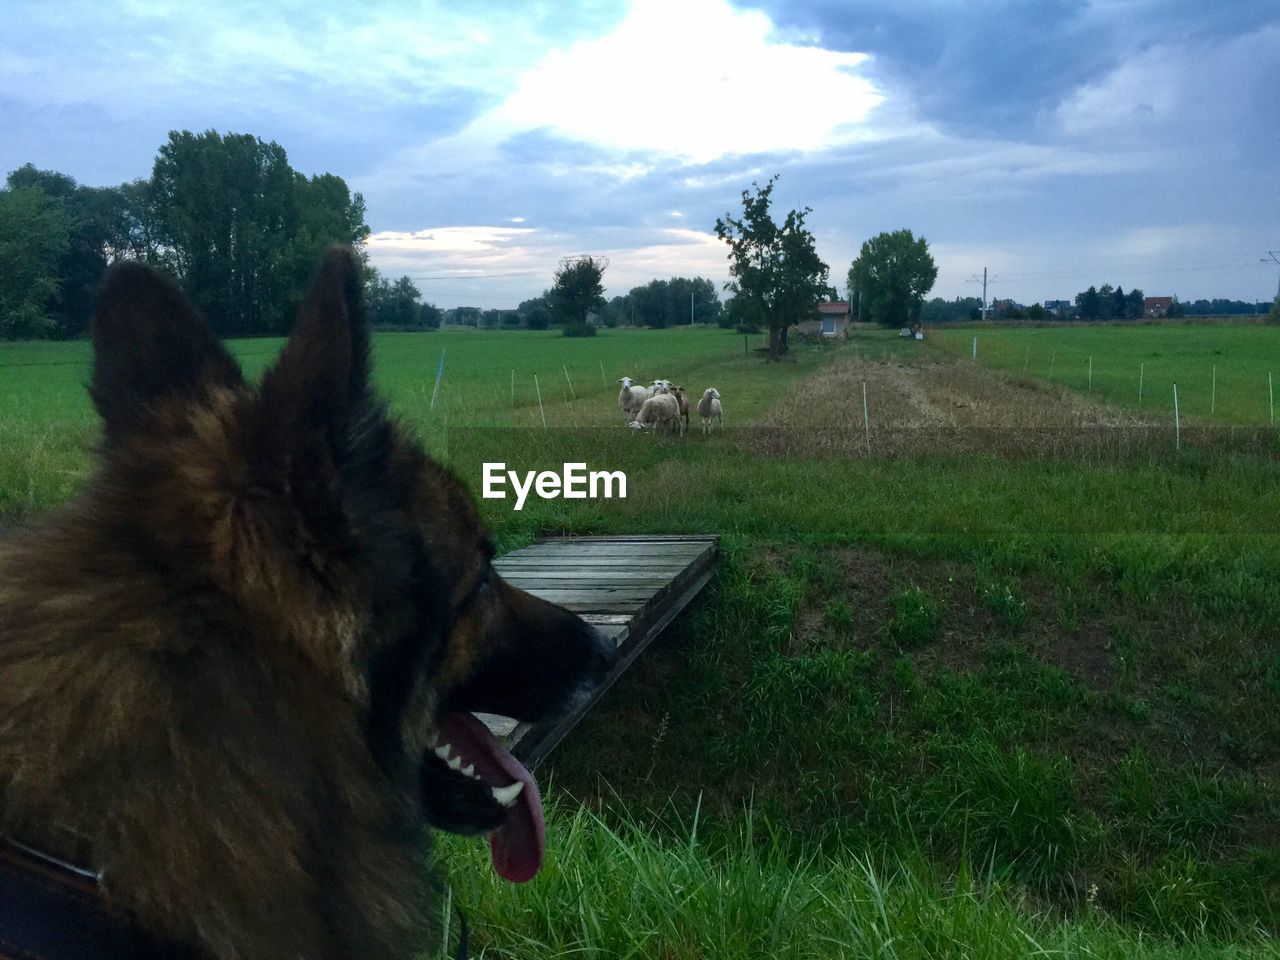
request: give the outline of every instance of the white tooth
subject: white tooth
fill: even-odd
[[[460,772],[469,777],[475,778],[475,769],[473,764],[469,764],[462,768]]]
[[[447,760],[452,748],[448,743],[443,743],[433,749],[436,756],[443,760]]]
[[[491,792],[495,800],[505,807],[512,807],[523,788],[523,782],[516,782],[504,787],[491,787]]]
[[[460,770],[462,766],[461,758],[455,755],[448,763],[449,768],[453,770]]]

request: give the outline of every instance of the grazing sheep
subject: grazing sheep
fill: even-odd
[[[673,391],[679,405],[681,424],[681,431],[682,435],[688,432],[689,422],[689,401],[683,386],[674,386]]]
[[[644,387],[638,386],[633,386],[634,381],[629,377],[622,377],[618,382],[622,385],[618,397],[618,404],[624,416],[624,422],[630,422],[636,415],[647,398],[648,394]]]
[[[719,392],[713,386],[706,389],[698,404],[698,409],[703,433],[707,434],[712,430],[713,420],[722,424],[722,410]]]
[[[640,410],[637,419],[629,425],[636,429],[657,429],[662,426],[670,426],[673,431],[680,431],[679,405],[675,397],[669,394],[659,394],[645,401]]]
[[[653,381],[652,385],[649,389],[649,397],[661,394],[670,394],[672,385],[670,380],[658,379]]]

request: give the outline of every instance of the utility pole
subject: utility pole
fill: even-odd
[[[1272,262],[1279,266],[1280,266],[1280,259],[1275,251],[1268,251],[1268,257],[1260,259],[1260,262]],[[1276,297],[1280,300],[1280,280],[1278,280],[1277,291]]]
[[[982,284],[982,311],[981,318],[984,320],[988,319],[987,310],[987,292],[988,282],[993,283],[999,276],[993,276],[988,281],[988,269],[984,267],[982,278],[978,278],[976,274],[972,277],[972,282],[978,282]]]

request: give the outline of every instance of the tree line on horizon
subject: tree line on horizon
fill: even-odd
[[[369,233],[363,197],[333,173],[307,176],[291,168],[284,147],[248,134],[172,131],[156,156],[150,177],[111,187],[86,187],[64,174],[27,164],[8,174],[0,195],[0,339],[74,338],[86,334],[101,273],[116,260],[135,259],[155,264],[173,275],[220,336],[285,334],[319,255],[331,244],[349,244],[362,253]],[[606,301],[602,281],[608,261],[588,256],[565,259],[551,287],[510,311],[461,307],[447,312],[425,301],[410,277],[385,278],[364,258],[366,299],[372,322],[379,327],[416,330],[436,328],[445,322],[481,327],[565,328],[567,334],[590,334],[600,327],[631,326],[667,328],[698,322],[746,331],[768,330],[771,360],[787,352],[789,327],[817,316],[818,305],[838,298],[805,220],[811,208],[792,209],[777,223],[770,208],[777,175],[742,192],[742,214],[717,218],[714,232],[727,245],[731,276],[723,302],[712,281],[703,277],[656,279]],[[846,277],[852,315],[890,328],[973,317],[977,298],[924,301],[938,274],[925,238],[903,229],[878,234],[864,242]],[[1076,295],[1077,311],[1083,320],[1142,316],[1142,292],[1104,285]],[[1237,314],[1234,300],[1175,304],[1175,311],[1195,316],[1203,305]]]
[[[322,250],[335,243],[358,245],[368,236],[363,197],[350,191],[343,178],[327,173],[308,177],[292,169],[282,146],[247,135],[173,131],[159,150],[150,177],[113,187],[84,187],[65,174],[26,165],[9,173],[0,197],[0,338],[73,338],[87,333],[100,275],[114,261],[132,259],[152,263],[173,275],[220,336],[285,332]]]
[[[312,270],[326,246],[346,243],[362,254],[369,232],[363,198],[334,173],[306,176],[290,167],[284,147],[247,134],[173,131],[158,152],[150,177],[111,187],[87,187],[60,172],[27,164],[7,174],[0,198],[0,339],[69,339],[87,335],[102,272],[117,260],[142,260],[168,271],[205,315],[213,330],[221,336],[272,335],[287,333]],[[679,277],[652,280],[606,302],[598,289],[582,303],[560,288],[564,279],[558,271],[555,285],[511,311],[461,307],[448,312],[426,301],[410,277],[386,278],[363,256],[367,310],[375,327],[411,330],[434,329],[448,320],[465,326],[545,329],[554,324],[581,327],[589,313],[594,325],[664,327],[724,321],[724,308],[711,279]],[[593,260],[589,258],[583,280],[598,288],[602,268],[591,278]]]
[[[1102,308],[1109,298],[1113,305],[1116,299],[1113,291],[1105,284],[1100,288],[1090,288],[1094,292],[1082,291],[1070,302],[1075,308],[1065,315],[1062,310],[1050,309],[1039,303],[1023,306],[997,300],[989,313],[992,320],[1030,320],[1034,321],[1068,319],[1111,321],[1143,318],[1145,314],[1142,304],[1146,299],[1141,290],[1132,290],[1124,295],[1127,302],[1124,315],[1117,315],[1114,308],[1108,313]],[[1276,310],[1276,306],[1262,301],[1252,302],[1219,298],[1182,301],[1173,295],[1166,317],[1177,318],[1245,316],[1260,316]],[[970,296],[947,299],[936,297],[924,302],[920,321],[930,325],[973,322],[982,319],[982,304],[979,297]],[[1087,316],[1078,309],[1082,301],[1091,314]]]
[[[158,151],[150,177],[110,187],[86,187],[65,174],[27,164],[7,174],[0,199],[0,339],[76,338],[88,332],[101,273],[117,260],[150,262],[171,274],[220,336],[275,335],[286,333],[316,262],[326,246],[345,243],[361,251],[370,231],[363,197],[332,172],[309,177],[291,168],[284,147],[249,134],[173,131]],[[590,256],[565,261],[550,288],[509,312],[465,307],[446,312],[425,301],[410,277],[385,278],[364,257],[366,302],[374,325],[402,329],[432,329],[449,320],[466,325],[542,329],[558,323],[569,333],[591,333],[600,326],[676,327],[696,323],[769,331],[772,357],[785,352],[787,327],[815,315],[817,303],[837,297],[804,223],[808,210],[789,212],[779,226],[768,212],[774,177],[752,197],[743,190],[744,217],[717,220],[717,234],[729,244],[732,276],[723,302],[712,281],[703,277],[656,279],[606,301],[601,282],[606,264]],[[931,286],[937,270],[927,258],[927,282],[920,291],[903,269],[870,263],[865,244],[860,296],[877,298],[872,312],[886,322],[919,313],[919,296]],[[899,256],[892,235],[886,235],[885,257]]]
[[[717,294],[714,281],[701,277],[673,277],[669,279],[656,279],[632,288],[625,294],[606,299],[601,291],[597,297],[590,297],[583,315],[589,316],[592,325],[610,328],[631,326],[661,329],[712,323],[725,327],[734,325],[731,316]],[[554,286],[536,297],[524,300],[514,309],[484,309],[472,306],[462,306],[441,312],[445,323],[480,328],[523,328],[541,330],[558,324],[578,322],[577,303],[566,302],[557,309]],[[599,276],[594,283],[602,287],[603,268],[597,267]],[[588,276],[581,283],[593,283]]]

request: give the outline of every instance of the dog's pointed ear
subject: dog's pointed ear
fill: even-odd
[[[306,432],[319,429],[333,438],[346,422],[352,406],[367,396],[369,375],[369,333],[362,303],[362,277],[356,257],[350,249],[334,247],[326,253],[300,309],[297,324],[280,357],[263,379],[261,394],[266,407],[282,426],[291,431]]]
[[[233,387],[242,383],[241,369],[173,281],[160,271],[135,261],[113,265],[103,277],[92,327],[94,350],[91,396],[104,422],[107,443],[115,443],[141,430],[155,405],[169,398],[200,400],[212,387]]]

